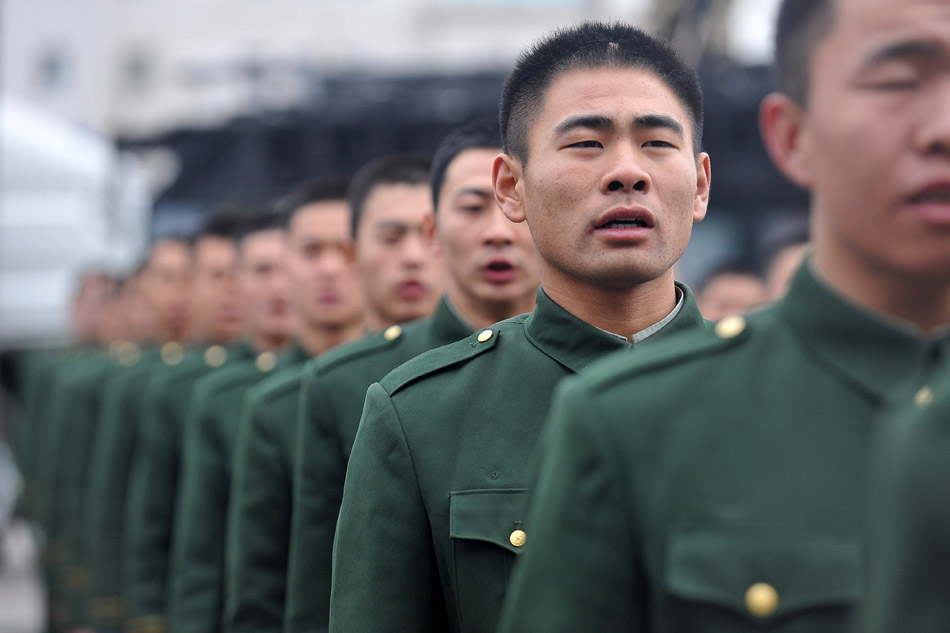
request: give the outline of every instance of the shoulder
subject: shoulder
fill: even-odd
[[[524,329],[526,314],[516,316],[479,330],[462,340],[427,351],[395,368],[380,381],[380,385],[391,396],[411,384],[431,376],[468,364],[481,357],[486,357],[512,339],[521,340],[525,338]]]
[[[301,372],[304,368],[300,365],[284,368],[255,386],[248,392],[248,401],[257,405],[264,405],[284,398],[299,393]]]
[[[593,394],[608,392],[633,380],[648,376],[652,379],[659,377],[665,382],[676,383],[686,375],[696,372],[704,373],[714,366],[741,358],[744,352],[768,334],[774,326],[775,316],[773,308],[752,315],[728,317],[717,323],[658,342],[629,355],[616,355],[592,366],[573,382]]]
[[[376,363],[380,360],[401,353],[405,348],[413,346],[424,334],[428,323],[424,320],[419,320],[408,323],[390,326],[382,331],[367,335],[357,340],[332,349],[307,363],[304,370],[304,376],[323,375],[352,371],[363,365]]]

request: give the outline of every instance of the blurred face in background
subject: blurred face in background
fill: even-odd
[[[294,211],[289,225],[287,240],[293,301],[305,328],[333,329],[350,325],[363,319],[365,304],[355,265],[350,234],[350,211],[346,201],[321,201],[308,204]]]
[[[454,303],[467,312],[466,307],[476,303],[497,305],[505,314],[514,314],[508,307],[514,304],[525,304],[520,311],[530,311],[539,285],[535,248],[527,224],[511,222],[503,213],[495,200],[492,179],[492,165],[500,149],[472,148],[460,152],[448,166],[439,197],[435,226],[435,236],[450,272],[449,278],[450,294]]]
[[[84,278],[76,295],[73,305],[73,318],[77,334],[81,341],[91,341],[99,338],[100,323],[105,317],[105,311],[114,289],[114,282],[106,275],[102,273],[93,273]]]
[[[182,338],[189,325],[189,293],[191,254],[188,245],[182,241],[172,240],[164,240],[156,243],[152,248],[148,263],[142,274],[138,285],[152,318],[155,330],[151,335],[160,340],[176,340]]]
[[[756,275],[734,271],[720,273],[706,282],[702,290],[696,297],[699,308],[705,318],[711,320],[716,321],[728,316],[746,312],[765,303],[769,298],[765,285]]]
[[[240,302],[236,279],[237,248],[232,240],[216,236],[203,236],[196,242],[194,249],[194,263],[192,287],[192,309],[195,334],[200,338],[209,342],[218,343],[230,341],[240,335],[241,323]]]
[[[294,323],[290,305],[287,270],[283,230],[270,229],[249,234],[241,242],[239,249],[238,280],[245,335],[259,349],[269,349],[276,346],[282,346],[291,335]]]
[[[366,199],[357,229],[356,258],[367,301],[371,329],[381,329],[386,326],[427,316],[433,311],[443,289],[445,276],[442,259],[424,233],[424,222],[433,213],[429,186],[424,184],[393,183],[376,185]]]

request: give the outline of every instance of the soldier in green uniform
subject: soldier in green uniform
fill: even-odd
[[[262,383],[248,398],[237,441],[229,511],[226,559],[227,571],[225,619],[226,630],[259,633],[282,630],[288,557],[292,496],[291,478],[302,365],[295,366]],[[379,159],[363,168],[355,177],[349,192],[355,261],[365,298],[367,327],[375,330],[431,313],[443,285],[443,262],[424,235],[424,222],[432,213],[428,184],[429,156],[400,154]],[[302,320],[318,333],[324,328],[318,307],[306,299],[310,296],[302,286],[293,299],[302,314]],[[303,257],[296,232],[290,231],[291,257]],[[325,344],[307,350],[315,355],[325,348]]]
[[[257,361],[239,364],[203,379],[195,387],[185,433],[179,498],[173,535],[169,604],[168,608],[169,630],[179,633],[220,631],[223,624],[226,525],[234,448],[247,391],[277,369],[301,363],[311,354],[359,335],[363,330],[363,300],[352,261],[349,234],[349,208],[340,200],[322,200],[298,206],[290,216],[286,233],[283,228],[287,220],[280,215],[281,231],[271,231],[268,249],[280,263],[282,278],[281,306],[287,317],[303,318],[307,325],[296,330],[297,343],[278,363],[273,355],[257,357]],[[291,304],[290,296],[307,303],[304,310]],[[291,328],[281,330],[285,342],[291,336]],[[266,342],[259,337],[258,349],[265,348]],[[293,245],[288,256],[287,242]],[[273,318],[273,311],[262,316]]]
[[[288,632],[323,630],[328,625],[332,544],[348,458],[359,420],[367,387],[404,362],[425,351],[466,337],[478,326],[531,310],[538,283],[533,244],[526,225],[510,223],[494,202],[490,166],[500,147],[497,122],[485,121],[463,127],[445,139],[435,156],[428,192],[437,213],[426,231],[446,262],[447,290],[431,319],[386,328],[381,332],[335,351],[308,365],[303,378],[304,393],[297,433],[290,563],[284,630]],[[508,272],[493,278],[495,270]]]
[[[686,249],[693,223],[705,216],[709,187],[709,157],[699,151],[702,123],[702,97],[695,72],[666,45],[629,26],[587,23],[548,36],[518,61],[503,90],[500,118],[505,150],[493,162],[494,195],[508,219],[528,224],[537,250],[541,284],[534,311],[481,329],[473,336],[414,358],[370,387],[350,457],[334,544],[330,631],[398,630],[486,632],[495,631],[510,568],[524,542],[523,513],[529,462],[557,382],[614,352],[640,355],[658,338],[706,326],[689,289],[674,282],[672,267]]]
[[[127,495],[135,457],[148,442],[145,436],[145,422],[154,405],[151,393],[156,382],[163,384],[168,378],[192,371],[195,364],[204,367],[201,349],[189,350],[175,342],[164,345],[158,354],[159,362],[137,364],[133,372],[110,400],[112,408],[104,413],[96,447],[92,486],[88,494],[89,517],[87,521],[85,541],[93,566],[94,594],[93,615],[98,628],[114,631],[120,627],[126,612],[125,592],[129,585],[123,567],[126,561],[124,539],[127,533],[124,517],[128,508]],[[235,217],[214,217],[195,238],[192,248],[194,274],[186,299],[190,297],[190,321],[188,337],[190,343],[225,343],[235,337],[239,326],[237,299],[233,279]],[[225,351],[220,347],[208,349],[210,360],[214,361]],[[154,358],[154,352],[148,352],[145,359]]]
[[[526,526],[528,549],[515,571],[500,632],[565,631],[848,631],[866,590],[867,544],[864,522],[869,448],[881,412],[894,404],[929,401],[937,385],[950,382],[950,184],[950,122],[947,75],[950,64],[950,7],[945,0],[828,0],[812,2],[784,0],[778,19],[776,55],[782,92],[767,96],[761,107],[762,132],[774,161],[796,183],[810,189],[813,249],[781,302],[753,316],[724,319],[714,329],[658,346],[640,358],[615,358],[564,386],[555,400]]]
[[[58,584],[63,590],[60,616],[66,629],[87,624],[90,620],[88,605],[92,584],[89,554],[85,537],[85,520],[90,510],[85,498],[91,481],[94,464],[93,453],[106,400],[106,385],[122,381],[146,355],[144,349],[131,340],[115,345],[115,362],[99,354],[88,368],[79,369],[71,383],[63,385],[64,393],[57,397],[51,420],[53,441],[49,448],[54,470],[53,494],[55,534],[62,553],[62,566]],[[187,316],[181,308],[180,285],[187,274],[188,248],[180,239],[162,239],[152,245],[145,265],[124,285],[121,297],[127,316],[126,323],[132,339],[140,342],[160,340],[162,336],[180,336],[187,324]],[[147,306],[147,310],[135,310],[139,305]]]

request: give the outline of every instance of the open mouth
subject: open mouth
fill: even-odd
[[[506,283],[512,280],[516,273],[516,267],[509,262],[504,260],[495,260],[486,264],[483,268],[483,275],[489,281],[495,283]]]
[[[607,222],[597,227],[600,229],[617,229],[640,228],[647,228],[648,224],[644,220],[638,219],[619,219]]]

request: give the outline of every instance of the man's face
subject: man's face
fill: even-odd
[[[199,335],[211,342],[226,342],[239,335],[241,326],[240,302],[235,276],[237,252],[234,241],[214,236],[206,236],[199,239],[195,245],[192,290],[192,301],[194,325]]]
[[[880,280],[883,274],[893,280],[950,282],[950,3],[943,0],[837,0],[833,30],[816,46],[810,62],[809,99],[801,118],[790,163],[783,165],[789,177],[812,191],[815,262],[827,273],[851,275],[848,279]]]
[[[472,148],[460,152],[448,166],[439,197],[438,213],[435,219],[435,229],[437,240],[449,270],[449,285],[470,300],[485,303],[507,303],[535,293],[538,285],[537,261],[529,227],[524,223],[512,223],[502,212],[495,200],[492,183],[492,163],[500,150],[480,148]]]
[[[361,318],[364,302],[353,258],[350,231],[350,211],[345,201],[326,201],[312,203],[298,210],[291,221],[288,236],[289,255],[293,301],[304,321],[311,327],[338,327],[353,323]]]
[[[153,321],[159,331],[176,336],[183,334],[189,323],[189,291],[190,277],[189,270],[191,259],[188,246],[182,241],[163,241],[154,245],[146,268],[143,272],[140,285],[143,297],[152,315]]]
[[[508,163],[516,185],[512,196],[498,197],[508,218],[528,221],[538,253],[542,284],[567,286],[580,282],[593,287],[623,290],[665,275],[672,279],[672,266],[684,252],[694,223],[704,218],[708,198],[709,162],[706,154],[693,155],[691,123],[681,103],[667,85],[651,73],[640,69],[607,67],[567,71],[556,78],[548,88],[540,111],[528,129],[528,164],[502,154],[495,162],[496,192],[501,161]]]
[[[293,317],[290,307],[288,280],[283,231],[274,229],[256,232],[245,237],[241,243],[238,267],[238,282],[245,333],[252,339],[261,337],[272,338],[288,337],[292,332]]]
[[[424,235],[423,228],[425,219],[433,213],[429,186],[395,183],[376,185],[366,199],[357,230],[356,249],[356,260],[369,308],[382,324],[398,323],[426,316],[432,312],[444,286],[444,268],[440,257]]]

